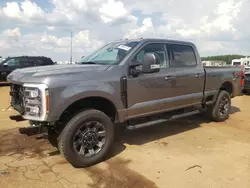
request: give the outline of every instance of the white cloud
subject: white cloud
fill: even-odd
[[[151,18],[145,18],[142,22],[142,26],[140,26],[134,29],[128,29],[128,34],[125,35],[126,38],[136,38],[140,36],[141,37],[145,35],[145,34],[147,35],[151,33],[154,29],[153,24]]]
[[[122,38],[159,37],[182,40],[189,40],[196,43],[202,55],[209,55],[221,53],[241,53],[250,54],[250,45],[244,41],[250,39],[250,27],[248,23],[250,2],[249,0],[212,0],[208,1],[192,0],[187,1],[179,0],[156,0],[152,1],[138,0],[62,0],[49,0],[50,5],[50,9],[45,9],[39,6],[35,1],[27,0],[15,1],[11,0],[0,7],[0,43],[3,48],[0,53],[10,54],[13,53],[26,53],[47,54],[57,58],[65,57],[69,53],[70,33],[64,30],[72,30],[74,34],[73,43],[75,53],[74,57],[77,58],[99,46],[105,42]]]
[[[101,18],[106,24],[114,19],[119,18],[127,14],[127,10],[124,7],[123,3],[121,1],[117,1],[117,2],[114,0],[108,0],[108,2],[102,5],[99,9],[99,11],[102,15],[101,14]]]
[[[55,30],[55,27],[53,26],[47,26],[47,29],[50,30]]]
[[[70,37],[59,37],[45,33],[31,34],[21,35],[20,28],[15,28],[13,29],[9,29],[4,31],[0,35],[0,41],[1,49],[0,53],[6,56],[23,55],[42,55],[50,57],[55,61],[58,60],[68,59],[70,51],[70,41],[71,41]],[[92,36],[88,30],[83,30],[85,31],[80,31],[73,36],[73,45],[74,47],[73,52],[73,56],[75,60],[79,60],[82,55],[85,55],[95,49],[103,45],[103,41],[97,40]],[[54,56],[54,53],[58,53],[58,56]]]
[[[20,3],[22,4],[20,5],[16,2],[7,2],[5,8],[4,6],[3,11],[6,17],[11,19],[20,21],[21,22],[29,22],[33,20],[34,21],[38,21],[44,18],[45,16],[45,12],[35,3],[28,0],[26,0]]]
[[[3,13],[7,15],[6,16],[10,18],[19,19],[21,18],[20,13],[21,15],[21,11],[19,5],[15,2],[7,2],[6,5],[7,6],[3,8]]]
[[[21,33],[20,32],[20,28],[16,28],[12,30],[10,29],[9,29],[3,32],[3,34],[9,37],[18,37],[16,38],[20,37]]]
[[[36,18],[38,19],[44,17],[45,12],[35,3],[27,0],[21,3],[21,7],[23,11],[24,16],[26,16],[28,18],[32,19],[36,19]]]

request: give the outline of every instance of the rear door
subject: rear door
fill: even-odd
[[[22,68],[24,68],[36,66],[37,62],[36,63],[35,59],[24,58],[21,60],[21,64]]]
[[[202,101],[203,97],[203,90],[204,84],[205,74],[204,70],[196,56],[194,48],[190,45],[184,44],[167,44],[167,48],[169,52],[170,60],[169,68],[166,71],[166,80],[171,86],[171,98],[170,102],[168,106],[170,108],[178,108],[185,107],[191,105],[198,104]]]

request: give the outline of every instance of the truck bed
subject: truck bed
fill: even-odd
[[[232,97],[239,95],[243,88],[241,82],[242,71],[242,67],[224,66],[204,66],[205,74],[206,72],[205,82],[205,86],[204,91],[205,93],[209,91],[216,91],[220,87],[222,83],[228,83],[232,84]]]

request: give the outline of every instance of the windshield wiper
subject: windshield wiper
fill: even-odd
[[[79,63],[81,64],[98,64],[96,62],[88,61],[84,62]]]
[[[103,63],[90,61],[85,61],[87,62],[82,62],[79,64],[92,64],[105,65],[110,65],[107,63]]]

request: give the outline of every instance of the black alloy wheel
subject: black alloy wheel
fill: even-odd
[[[58,138],[58,147],[61,154],[75,167],[86,167],[91,166],[100,162],[105,159],[112,146],[114,139],[114,125],[110,118],[104,113],[98,110],[92,109],[81,111],[71,118],[64,128],[60,134]]]
[[[230,106],[229,101],[229,100],[227,96],[224,96],[221,100],[219,106],[219,110],[220,116],[223,116],[227,114],[229,109],[229,104]]]
[[[75,151],[75,152],[84,157],[90,157],[100,152],[102,148],[105,143],[106,139],[106,132],[105,128],[100,122],[94,121],[90,121],[85,123],[76,131],[73,142],[73,147]]]

